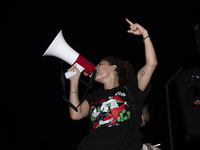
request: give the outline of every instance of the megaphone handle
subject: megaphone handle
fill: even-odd
[[[75,72],[70,71],[65,73],[66,80],[67,79],[68,79],[76,74],[76,69]]]

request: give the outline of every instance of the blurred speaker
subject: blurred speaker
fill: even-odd
[[[196,37],[197,45],[199,53],[199,59],[200,57],[200,23],[195,25],[194,24],[193,29],[194,30]],[[199,65],[200,67],[200,62]]]
[[[175,79],[176,81],[176,85],[179,98],[180,106],[182,112],[183,118],[184,128],[185,126],[186,138],[188,140],[193,140],[191,139],[200,137],[200,76],[200,72],[199,67],[195,67],[193,68],[192,68],[179,74]]]

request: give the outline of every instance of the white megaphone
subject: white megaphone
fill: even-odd
[[[81,72],[86,76],[92,77],[91,76],[93,72],[96,67],[96,66],[87,59],[78,53],[69,46],[65,40],[62,33],[62,29],[57,35],[53,41],[43,55],[44,56],[54,56],[63,60],[69,64],[72,65],[77,66],[77,67],[80,71]],[[66,71],[65,76],[67,79],[75,75],[77,73],[75,72],[67,72]]]

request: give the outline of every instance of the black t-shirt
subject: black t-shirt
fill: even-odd
[[[90,133],[85,137],[84,137],[78,147],[78,150],[141,150],[142,146],[141,140],[142,136],[139,130],[141,122],[141,118],[143,105],[143,102],[150,90],[149,84],[145,90],[146,91],[141,91],[138,86],[137,76],[133,77],[126,85],[128,92],[123,86],[119,86],[110,90],[106,90],[100,89],[95,92],[88,95],[86,99],[90,106],[90,110],[89,114],[90,120],[90,126],[91,124]],[[130,95],[131,95],[133,102],[130,102]],[[131,105],[134,104],[134,107]]]

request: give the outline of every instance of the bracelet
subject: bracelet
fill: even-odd
[[[145,39],[149,37],[150,39],[150,36],[149,35],[145,37],[142,42],[144,42]]]
[[[69,91],[69,93],[77,93],[79,92]]]

